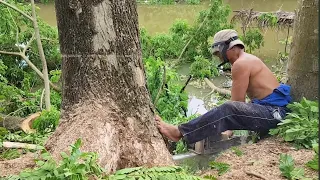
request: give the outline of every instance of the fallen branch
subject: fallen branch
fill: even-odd
[[[43,147],[35,144],[31,144],[16,142],[3,142],[3,147],[5,148],[9,148],[24,149],[39,150],[43,149]]]
[[[220,94],[231,96],[231,91],[226,89],[220,88],[215,86],[209,79],[206,78],[204,79],[206,83],[207,83],[209,87],[211,87],[213,91],[218,92]]]
[[[25,56],[27,55],[18,52],[14,52],[0,51],[0,54],[14,55],[22,57],[31,68],[43,79],[44,79],[44,77],[41,71]],[[61,90],[58,86],[54,85],[50,80],[49,82],[50,86],[55,90],[58,92],[61,92]]]
[[[22,11],[16,7],[2,0],[0,0],[0,4],[1,3],[7,6],[8,7],[9,7],[18,12],[24,16],[32,21],[35,20],[33,18]]]
[[[32,9],[32,17],[28,15],[15,6],[8,3],[2,0],[0,0],[0,3],[4,4],[6,6],[11,8],[16,11],[20,13],[27,18],[32,21],[34,26],[35,32],[24,48],[22,52],[21,51],[19,47],[20,52],[14,52],[0,51],[0,54],[14,55],[22,57],[33,70],[44,80],[45,88],[47,89],[46,96],[46,105],[48,109],[50,106],[50,99],[49,94],[50,96],[50,90],[49,85],[55,90],[61,93],[61,89],[48,80],[48,75],[43,75],[48,73],[46,61],[44,56],[44,52],[42,46],[39,29],[36,17],[35,10],[35,6],[34,1],[31,1]],[[36,37],[39,53],[41,61],[42,61],[44,74],[28,59],[26,55],[26,51],[30,46],[35,37]]]
[[[181,52],[175,64],[174,65],[174,66],[180,63],[180,60],[182,56],[191,42],[197,34],[202,27],[206,21],[209,14],[209,13],[208,11],[203,21],[200,25],[196,32],[195,33],[190,39],[184,47]]]
[[[35,32],[36,40],[40,57],[42,64],[43,77],[45,89],[45,100],[46,110],[50,110],[51,106],[50,97],[50,85],[49,81],[47,64],[43,48],[40,35],[40,32],[37,20],[36,12],[35,8],[36,9],[35,5],[34,0],[31,0],[32,12],[33,24]]]
[[[251,175],[262,179],[265,180],[269,179],[264,176],[253,172],[246,171],[244,172],[248,175]]]
[[[192,78],[192,76],[191,74],[183,87],[180,91],[181,94],[185,89],[188,84]]]

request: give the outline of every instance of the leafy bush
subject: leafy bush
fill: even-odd
[[[318,143],[318,128],[319,124],[318,119],[319,117],[318,102],[312,101],[306,100],[308,99],[303,98],[300,103],[296,102],[287,106],[291,111],[281,123],[279,123],[277,128],[269,131],[271,135],[278,135],[284,138],[285,141],[293,142],[299,146],[303,146],[306,148],[311,148],[313,143]]]
[[[254,50],[258,49],[262,46],[264,46],[264,38],[259,29],[255,28],[253,29],[249,29],[249,31],[247,31],[245,37],[242,38],[244,43],[249,49],[249,53],[253,52]]]
[[[228,18],[231,11],[229,6],[224,4],[222,0],[214,0],[216,1],[211,1],[210,6],[207,10],[204,10],[200,12],[194,25],[191,27],[187,37],[186,36],[187,41],[192,40],[188,46],[185,53],[184,52],[183,58],[188,61],[193,61],[194,57],[200,55],[208,59],[212,57],[212,56],[209,50],[211,46],[209,39],[213,37],[215,33],[223,29],[232,28],[232,25],[229,24]]]
[[[192,63],[190,67],[191,73],[191,75],[195,78],[199,78],[203,79],[204,78],[209,78],[219,76],[219,74],[218,70],[215,65],[217,63],[213,62],[215,61],[211,62],[207,59],[206,59],[201,56],[196,56],[195,58],[195,62]]]
[[[49,129],[53,132],[56,128],[59,122],[60,116],[60,111],[59,111],[53,107],[49,110],[51,111],[44,110],[42,111],[40,116],[36,119],[33,121],[32,126],[35,129],[39,132],[41,133],[44,132],[48,129]]]
[[[155,104],[160,116],[165,120],[166,120],[172,124],[177,121],[181,118],[185,117],[185,112],[187,108],[187,102],[188,98],[186,93],[181,91],[183,85],[179,85],[179,77],[175,70],[171,69],[166,66],[166,75],[164,79],[163,78],[164,72],[163,68],[166,64],[159,57],[158,59],[152,58],[148,58],[144,60],[146,70],[147,80],[147,86],[151,96],[153,102],[155,102],[158,95],[158,99]],[[160,89],[161,91],[159,95]]]
[[[196,21],[193,26],[189,26],[186,21],[182,20],[178,20],[174,23],[170,29],[168,34],[159,34],[154,36],[150,36],[145,29],[140,29],[140,37],[143,54],[143,58],[148,58],[151,56],[157,58],[159,57],[164,60],[173,59],[178,59],[182,51],[186,45],[188,45],[185,50],[181,58],[182,60],[187,61],[193,62],[195,57],[200,55],[208,59],[212,57],[209,51],[211,45],[208,40],[218,31],[227,28],[233,27],[228,23],[227,19],[231,9],[223,4],[222,0],[214,0],[210,5],[208,9],[200,12],[198,17]],[[196,3],[198,0],[188,0],[189,3]]]

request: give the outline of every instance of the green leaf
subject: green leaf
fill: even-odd
[[[67,177],[73,175],[73,173],[71,172],[67,172],[63,174],[66,176],[64,177]]]
[[[300,168],[294,168],[294,170],[289,174],[291,174],[291,178],[294,179],[300,179],[304,177],[304,169]]]
[[[311,106],[311,112],[319,113],[319,107],[313,106]]]
[[[46,162],[42,161],[38,160],[40,161],[36,161],[37,166],[41,166],[45,164],[45,163]]]
[[[68,159],[69,157],[65,152],[61,152],[60,154],[63,159]]]
[[[143,167],[136,167],[134,168],[129,168],[123,169],[116,171],[115,175],[129,174],[136,171],[141,169]]]
[[[114,178],[116,180],[126,179],[127,176],[125,174],[121,174],[119,175],[115,175]]]
[[[312,169],[317,170],[318,172],[319,168],[319,164],[318,159],[314,159],[310,161],[308,161],[306,165]]]

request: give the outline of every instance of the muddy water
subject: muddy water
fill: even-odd
[[[202,4],[198,5],[138,5],[139,25],[146,28],[150,34],[166,33],[177,18],[178,19],[185,19],[191,24],[194,22],[199,12],[200,11],[208,8],[210,2],[205,0]],[[223,1],[230,6],[232,10],[248,9],[252,8],[256,11],[275,11],[280,9],[286,11],[294,11],[297,5],[297,0],[225,0]],[[287,33],[286,31],[270,30],[266,30],[264,33],[265,40],[264,47],[254,52],[254,54],[267,61],[269,67],[276,62],[274,60],[278,53],[278,52],[284,50],[284,45],[279,44],[279,41],[285,39]],[[40,9],[39,14],[43,19],[51,25],[56,26],[56,20],[54,4],[39,4]],[[211,91],[209,88],[201,89],[192,86],[188,86],[186,90],[191,94],[201,98]],[[179,69],[179,73],[187,75],[189,71],[189,65],[184,65]],[[218,84],[226,79],[222,77],[214,79],[214,83]],[[236,27],[236,30],[240,31],[240,27]],[[231,14],[229,19],[231,19],[232,14]]]

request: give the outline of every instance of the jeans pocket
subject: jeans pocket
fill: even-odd
[[[272,112],[272,117],[273,115],[274,119],[281,121],[283,120],[283,118],[280,113],[280,111],[281,110],[277,109]]]
[[[270,112],[272,117],[276,120],[281,121],[284,119],[284,116],[279,107],[268,107],[269,112]]]

